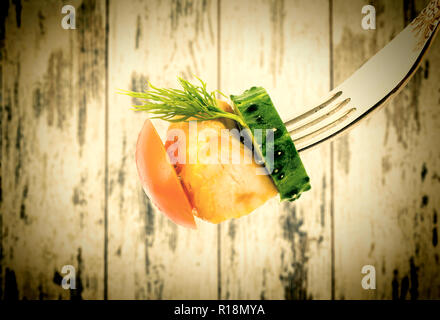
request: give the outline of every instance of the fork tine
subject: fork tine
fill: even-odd
[[[334,121],[319,129],[294,140],[294,143],[300,145],[304,143],[322,133],[334,127],[335,127],[349,118],[350,114],[355,111],[356,111],[356,108],[351,108],[351,109],[344,113],[341,117]],[[300,148],[301,150],[301,145]]]
[[[330,104],[335,100],[342,95],[342,91],[339,91],[336,93],[326,101],[323,103],[314,108],[295,118],[285,123],[286,127],[294,124],[310,116],[321,110]]]
[[[309,122],[305,124],[304,125],[290,131],[288,132],[291,136],[299,133],[300,132],[305,130],[328,118],[339,111],[351,101],[351,98],[348,98],[343,101],[339,103],[332,109],[324,115]]]
[[[435,14],[435,9],[439,8],[440,0],[432,0],[428,6],[421,12],[417,18],[402,31],[388,44],[365,63],[349,78],[331,92],[337,92],[329,99],[322,104],[292,120],[286,122],[286,125],[291,125],[305,119],[304,123],[290,132],[299,152],[306,150],[338,136],[376,111],[392,98],[397,95],[419,68],[422,60],[428,51],[440,29],[440,16]],[[320,115],[307,119],[333,102],[343,94],[352,100],[338,105],[324,116]],[[377,77],[378,73],[382,76]],[[356,105],[355,109],[352,105]]]

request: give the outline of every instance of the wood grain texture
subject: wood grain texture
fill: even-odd
[[[2,87],[2,132],[1,175],[2,179],[1,220],[3,299],[103,298],[104,245],[104,165],[104,57],[105,11],[102,2],[72,2],[77,9],[77,30],[65,30],[61,28],[61,3],[57,1],[17,2],[10,3],[4,25],[5,38],[1,49]],[[73,265],[76,269],[76,290],[69,291],[61,288],[62,270],[63,265]]]
[[[134,158],[136,138],[147,115],[128,109],[136,101],[116,93],[118,89],[142,90],[148,81],[159,86],[176,87],[178,74],[191,80],[194,74],[204,79],[212,90],[218,89],[227,94],[238,94],[254,85],[264,85],[284,120],[300,114],[312,106],[334,85],[338,85],[401,31],[428,1],[390,0],[371,1],[377,11],[377,29],[368,31],[361,29],[361,8],[370,1],[356,0],[309,1],[305,0],[151,0],[69,1],[76,9],[76,30],[65,30],[60,27],[62,1],[45,1],[2,1],[0,27],[1,122],[0,213],[0,299],[7,299],[303,299],[415,299],[440,297],[439,251],[438,236],[440,204],[440,147],[436,142],[440,133],[440,40],[436,40],[418,72],[403,91],[385,107],[345,136],[300,155],[311,178],[312,189],[292,204],[281,204],[275,198],[250,215],[218,225],[198,221],[198,231],[188,230],[173,224],[150,204],[139,183]],[[72,264],[77,270],[77,289],[70,291],[61,288],[61,267]],[[361,268],[365,265],[375,265],[377,278],[376,290],[363,291]],[[163,137],[167,124],[156,120],[156,128]]]
[[[438,263],[439,250],[436,238],[439,201],[437,173],[439,169],[439,145],[435,141],[439,133],[439,73],[431,70],[438,70],[439,58],[439,42],[436,41],[421,68],[403,91],[379,112],[356,128],[348,135],[335,142],[335,259],[336,298],[341,299],[396,299],[439,298],[440,281]],[[335,0],[334,5],[334,57],[335,85],[337,85],[386,44],[412,20],[428,1],[373,1],[377,11],[377,31],[366,31],[361,28],[359,17],[364,1],[349,1]],[[372,265],[376,268],[377,290],[363,290],[361,286],[361,268],[365,265]]]
[[[148,80],[157,86],[177,87],[177,75],[190,79],[197,74],[215,89],[217,78],[217,3],[213,1],[132,1],[128,7],[126,1],[113,1],[110,7],[110,25],[109,106],[109,210],[108,275],[109,298],[170,299],[217,299],[217,226],[200,222],[196,231],[179,227],[151,206],[139,183],[134,159],[136,139],[146,115],[129,110],[131,98],[115,94],[117,89],[142,90]],[[155,124],[162,136],[168,124],[156,120]]]
[[[311,179],[312,191],[303,194],[300,200],[292,204],[280,204],[278,199],[273,199],[248,216],[222,224],[220,244],[221,256],[221,298],[232,299],[283,299],[330,298],[331,288],[330,223],[330,193],[329,189],[330,155],[329,145],[301,156]],[[220,43],[220,89],[229,94],[239,94],[252,86],[258,85],[266,88],[282,118],[286,119],[307,110],[319,96],[328,92],[330,68],[329,59],[329,7],[327,1],[222,1],[220,11],[221,38]]]

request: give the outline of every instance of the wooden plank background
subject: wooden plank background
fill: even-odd
[[[440,204],[438,178],[440,147],[434,142],[440,131],[438,119],[440,112],[439,107],[440,100],[438,63],[440,55],[440,42],[437,40],[415,76],[404,90],[388,105],[349,134],[335,142],[334,147],[335,267],[335,298],[378,299],[398,297],[411,299],[424,298],[440,298],[440,287],[439,250],[436,238],[437,230],[437,214]],[[351,13],[361,11],[364,1],[334,1],[334,31],[333,36],[334,58],[334,80],[336,86],[382,47],[411,21],[429,1],[380,1],[376,3],[378,31],[374,32],[365,32]],[[369,264],[375,266],[377,278],[377,290],[365,291],[358,284],[361,267]]]
[[[217,225],[200,222],[197,232],[178,227],[153,209],[140,187],[134,162],[135,141],[146,115],[129,111],[131,100],[116,93],[117,89],[142,90],[148,80],[160,86],[175,86],[177,74],[190,79],[196,74],[205,80],[210,88],[236,94],[253,85],[262,85],[269,91],[283,119],[303,112],[320,97],[349,76],[407,25],[429,1],[423,0],[329,0],[227,0],[69,1],[76,9],[76,30],[65,30],[60,27],[62,1],[2,1],[0,29],[1,118],[0,268],[0,298],[5,299],[314,299],[440,299],[440,284],[438,231],[440,204],[440,148],[436,140],[440,133],[440,41],[435,41],[421,68],[405,89],[390,103],[347,135],[301,155],[314,187],[293,204],[279,204],[275,198],[247,217]],[[362,7],[371,3],[377,8],[377,31],[361,29]],[[72,264],[77,269],[77,289],[69,291],[61,288],[61,267]],[[375,265],[377,278],[376,290],[363,290],[361,268],[365,265]],[[165,129],[164,123],[156,122],[161,134]]]

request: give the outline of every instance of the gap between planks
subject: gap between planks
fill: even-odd
[[[105,163],[104,186],[104,296],[103,294],[104,300],[108,300],[108,208],[109,182],[109,170],[108,153],[109,145],[108,141],[109,136],[108,132],[109,122],[109,57],[109,0],[106,0],[105,3],[105,147],[104,145],[105,153]]]
[[[330,191],[331,189],[330,198],[330,232],[331,264],[331,299],[334,300],[335,298],[335,257],[334,216],[334,151],[334,143],[330,141]],[[330,63],[329,61],[330,71],[330,92],[334,87],[334,70],[333,47],[333,0],[329,0],[329,55]]]

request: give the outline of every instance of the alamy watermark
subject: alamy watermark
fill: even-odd
[[[255,170],[257,175],[267,175],[272,173],[275,154],[274,145],[274,138],[276,129],[256,129],[252,131],[252,136],[248,129],[239,130],[237,129],[216,129],[209,127],[198,130],[197,121],[189,121],[188,131],[177,128],[169,130],[167,134],[166,148],[171,164],[175,165],[188,164],[251,164],[254,162],[261,165],[265,164],[265,167],[259,167]],[[260,154],[260,149],[264,144],[264,154]],[[254,142],[259,148],[254,148]]]
[[[68,14],[61,19],[61,25],[63,29],[76,29],[76,13],[75,9],[76,8],[71,5],[66,5],[62,7],[61,12],[63,14]]]
[[[61,270],[61,273],[65,275],[64,276],[61,282],[61,284],[62,288],[67,290],[70,289],[76,289],[76,271],[74,266],[70,265],[64,265]]]
[[[376,10],[374,6],[372,5],[364,5],[361,11],[363,15],[365,15],[362,19],[361,24],[363,29],[366,30],[375,30],[376,28]]]
[[[366,275],[362,277],[361,284],[363,289],[366,290],[375,290],[376,288],[376,270],[374,266],[370,265],[364,265],[362,268],[361,273]]]

